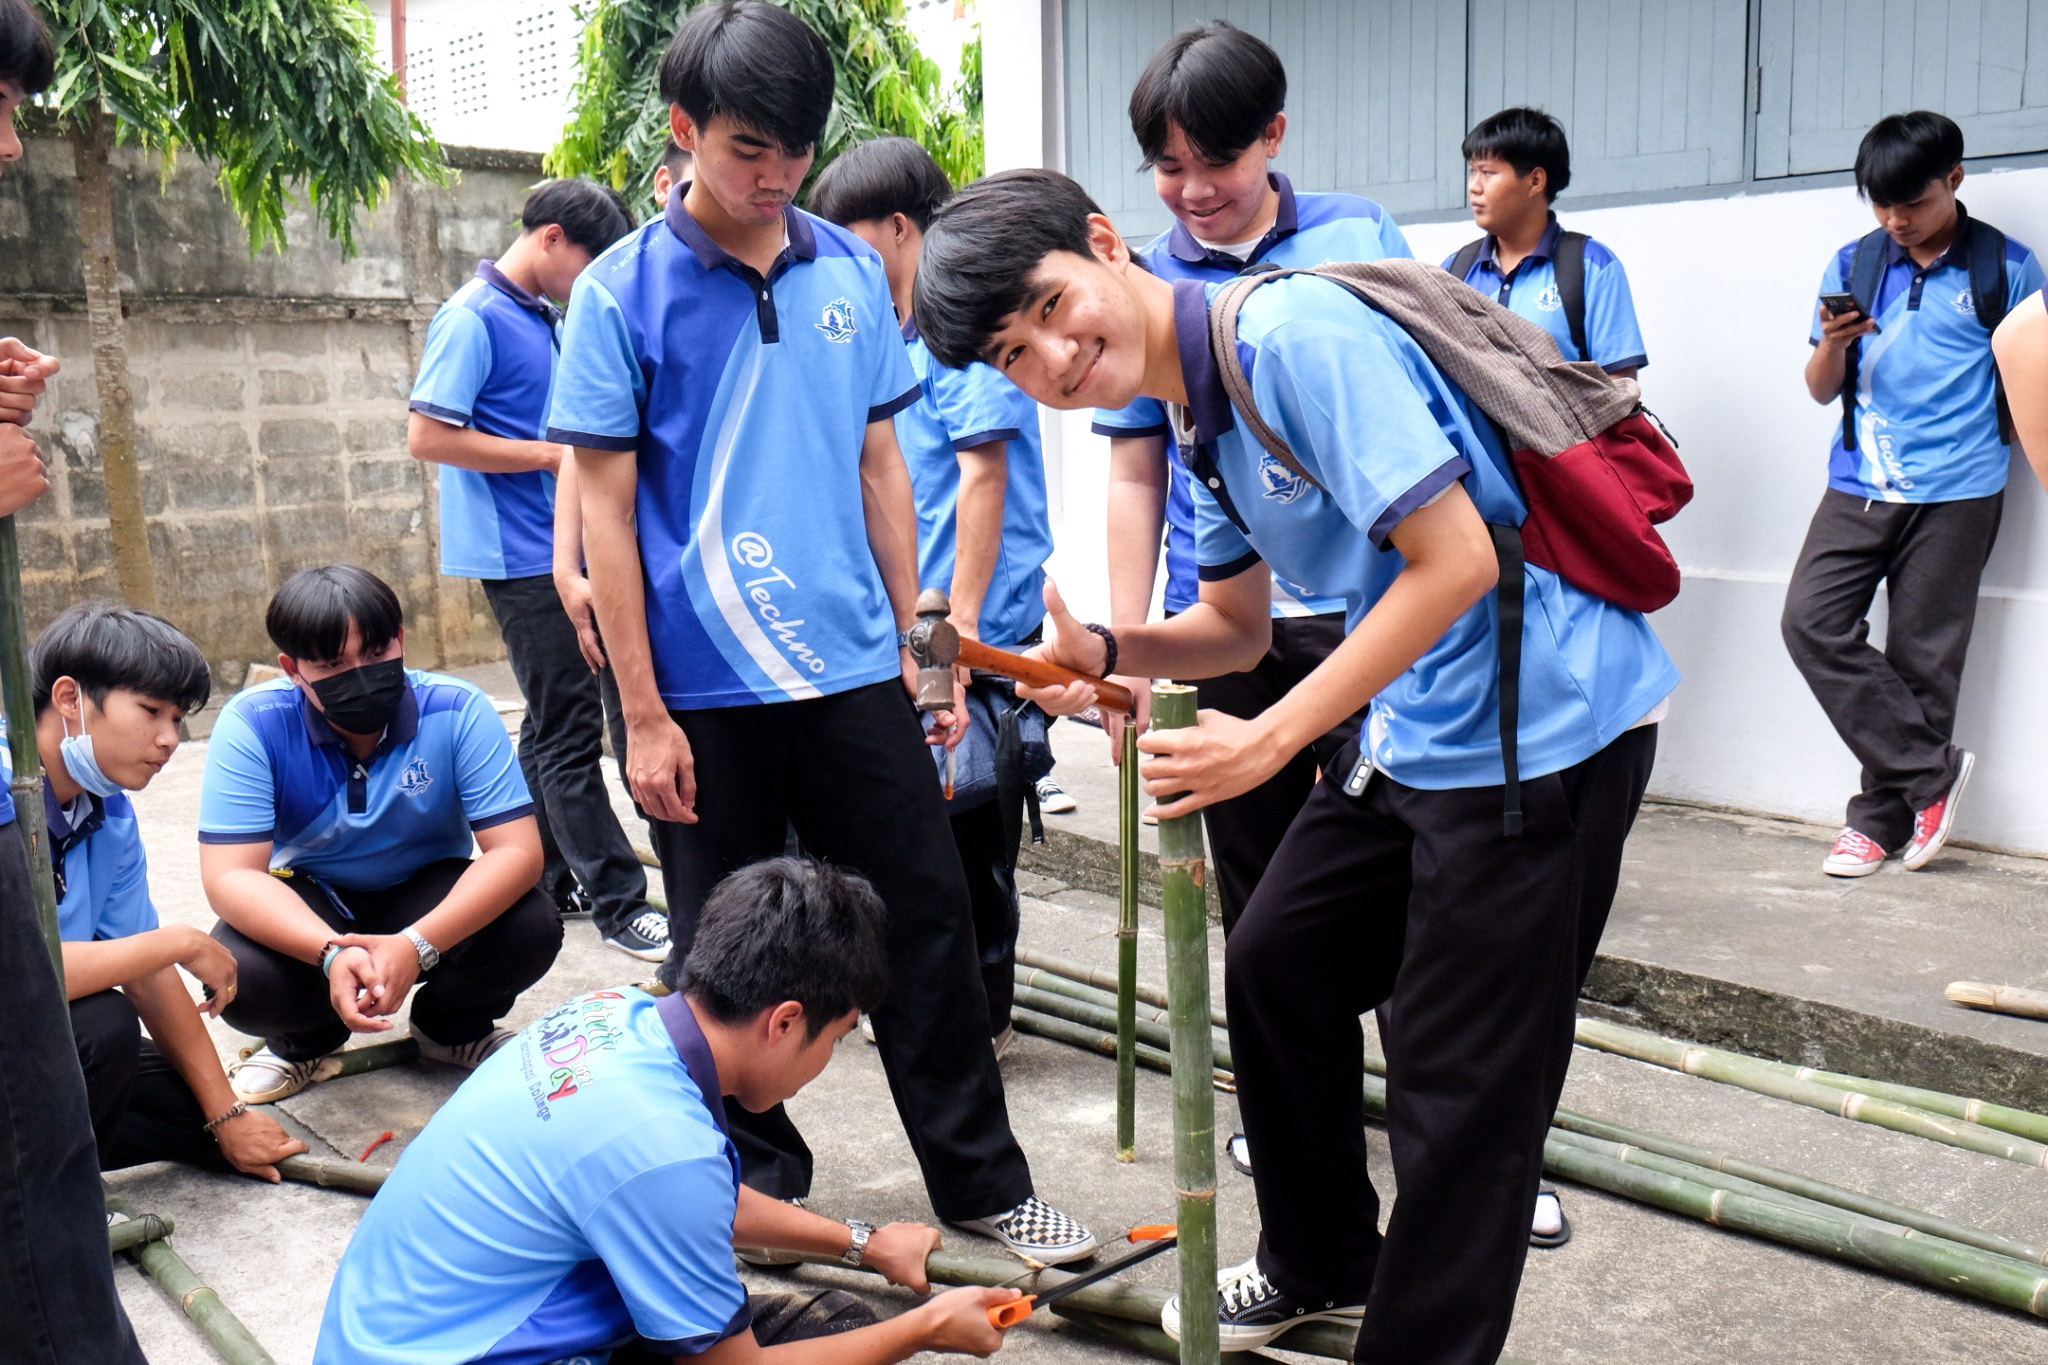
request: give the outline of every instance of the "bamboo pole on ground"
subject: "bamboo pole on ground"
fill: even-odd
[[[1860,1092],[1878,1098],[1901,1102],[1945,1116],[1960,1119],[2039,1142],[2048,1143],[2048,1115],[1945,1092],[1774,1062],[1769,1064],[1799,1078],[1841,1090]]]
[[[366,1163],[296,1156],[287,1158],[277,1163],[278,1172],[285,1180],[373,1195],[383,1186],[391,1171],[390,1167]]]
[[[230,1365],[276,1365],[276,1361],[222,1302],[215,1290],[203,1283],[164,1239],[142,1242],[126,1251],[201,1330]],[[105,1201],[107,1209],[135,1217],[123,1198],[110,1194]]]
[[[33,699],[27,661],[27,639],[22,603],[20,554],[14,516],[0,517],[0,689],[4,689],[4,709],[12,770],[11,791],[16,818],[24,844],[31,891],[40,928],[61,989],[65,978],[42,787],[42,769],[36,744]]]
[[[1178,1206],[1178,1249],[1182,1331],[1179,1356],[1184,1365],[1217,1365],[1219,1324],[1215,1308],[1217,1270],[1215,1104],[1211,1080],[1213,1064],[1203,829],[1199,813],[1160,819],[1158,833],[1172,1044],[1171,1054],[1182,1063],[1174,1069],[1174,1167]],[[1161,732],[1198,725],[1196,689],[1169,683],[1153,685],[1152,725]]]
[[[1022,1006],[1013,1006],[1012,1023],[1019,1031],[1116,1059],[1117,1040],[1113,1032],[1080,1024],[1058,1016],[1046,1015]],[[1136,1065],[1162,1073],[1172,1071],[1167,1051],[1140,1042],[1135,1049]]]
[[[117,1254],[146,1242],[159,1241],[171,1235],[176,1224],[170,1215],[147,1213],[110,1224],[108,1230],[110,1252]]]
[[[1950,983],[1945,992],[1946,998],[1964,1007],[2027,1018],[2048,1019],[2048,992],[2025,988],[1964,981]]]
[[[1115,1033],[1117,1020],[1114,1010],[1103,1005],[1020,985],[1015,988],[1015,1003],[1036,1013]],[[1152,1020],[1138,1019],[1133,1021],[1135,1040],[1169,1053],[1172,1045],[1171,1025]],[[1217,1037],[1211,1029],[1213,1068],[1218,1071],[1234,1071],[1234,1065],[1226,1043]]]
[[[1016,985],[1062,996],[1084,1003],[1114,1010],[1117,1002],[1115,989],[1104,990],[1075,981],[1044,969],[1025,966],[1021,962],[1013,967],[1013,979]],[[1135,1016],[1137,1020],[1166,1024],[1170,1013],[1163,1007],[1149,1004],[1141,993],[1136,999]]]
[[[1137,975],[1139,798],[1136,716],[1126,716],[1122,729],[1122,747],[1118,778],[1119,802],[1119,913],[1116,934],[1118,953],[1118,983],[1115,1012],[1117,1046],[1116,1125],[1116,1160],[1127,1163],[1135,1160],[1136,981]]]
[[[1065,957],[1019,946],[1015,960],[1024,966],[1044,971],[1076,983],[1114,994],[1118,987],[1117,975]],[[1166,991],[1139,981],[1136,990],[1136,999],[1163,1011],[1169,1007]],[[1223,1029],[1227,1024],[1223,1011],[1212,1003],[1211,1024]]]

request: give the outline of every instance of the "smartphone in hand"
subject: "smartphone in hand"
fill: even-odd
[[[1865,317],[1863,309],[1852,293],[1846,292],[1825,293],[1820,296],[1820,304],[1832,318],[1852,314]]]

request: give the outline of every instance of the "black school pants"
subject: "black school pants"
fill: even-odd
[[[1366,1303],[1358,1361],[1478,1365],[1496,1360],[1511,1321],[1541,1169],[1542,1144],[1569,1065],[1579,987],[1596,948],[1617,885],[1622,849],[1651,771],[1657,730],[1642,726],[1570,769],[1522,782],[1525,832],[1503,835],[1501,787],[1421,791],[1374,772],[1359,798],[1326,780],[1312,791],[1227,945],[1225,984],[1242,1119],[1256,1158],[1254,1178],[1262,1223],[1259,1266],[1283,1291],[1316,1305]],[[1367,1172],[1360,1017],[1387,1002],[1388,1132],[1398,1190],[1386,1234],[1378,1232],[1380,1201]],[[1331,771],[1357,759],[1354,745]]]
[[[1297,754],[1257,788],[1203,810],[1210,862],[1215,874],[1225,935],[1231,933],[1294,819],[1316,783],[1318,771],[1332,763],[1345,745],[1357,737],[1364,711],[1351,716]],[[1270,648],[1251,670],[1197,681],[1198,706],[1247,720],[1256,718],[1294,688],[1345,639],[1344,614],[1334,613],[1317,616],[1274,618]]]
[[[544,852],[541,888],[558,906],[567,904],[578,883],[590,899],[593,920],[604,936],[614,933],[647,908],[645,874],[613,810],[601,766],[605,716],[599,679],[581,655],[574,626],[562,605],[551,575],[482,582],[483,590],[500,625],[509,662],[525,702],[517,754],[535,806]]]
[[[965,880],[918,717],[900,682],[892,679],[828,696],[769,704],[671,712],[692,748],[698,792],[698,824],[651,823],[668,897],[677,962],[695,937],[696,912],[714,885],[731,871],[783,853],[791,825],[808,854],[868,877],[887,908],[891,985],[872,1019],[882,1064],[936,1213],[945,1220],[974,1219],[1009,1210],[1033,1193],[1027,1162],[1011,1131],[1000,1073],[989,1043],[988,1016]],[[809,1193],[812,1154],[783,1107],[753,1115],[729,1101],[726,1112],[748,1185],[785,1200]]]
[[[1910,840],[1915,813],[1938,799],[1956,780],[1962,753],[1951,743],[1961,679],[1974,622],[1979,584],[2001,522],[2004,494],[1952,502],[1905,504],[1866,500],[1830,488],[1816,511],[1788,588],[1781,629],[1792,659],[1835,729],[1862,766],[1861,791],[1847,804],[1846,823],[1894,854]],[[1884,650],[1870,645],[1867,616],[1880,583],[1886,588],[1889,613]]]
[[[147,1365],[115,1291],[100,1176],[84,1083],[68,1025],[66,1004],[39,927],[18,825],[0,825],[0,1025],[7,1046],[0,1048],[0,1303],[5,1303],[0,1359],[14,1365]]]
[[[482,1039],[511,1009],[518,996],[547,973],[562,945],[562,926],[558,906],[536,887],[468,938],[443,950],[435,969],[422,975],[410,1008],[410,1021],[435,1042],[454,1046]],[[238,994],[221,1016],[231,1028],[263,1038],[273,1054],[289,1062],[314,1060],[342,1047],[351,1035],[330,1004],[327,982],[318,966],[274,951],[222,922],[211,935],[234,955],[238,969]],[[301,873],[284,881],[338,935],[397,933],[437,907],[471,863],[455,857],[431,863],[406,880],[386,888],[363,890],[331,887]]]
[[[191,1089],[173,1065],[143,1033],[138,1013],[121,990],[111,989],[71,1001],[70,1014],[80,1066],[83,1071],[102,1170],[115,1170],[159,1160],[175,1160],[219,1170],[232,1169],[203,1125],[207,1119]]]

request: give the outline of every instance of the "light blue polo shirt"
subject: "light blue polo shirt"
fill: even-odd
[[[1923,270],[1889,238],[1873,312],[1881,331],[1861,339],[1855,419],[1858,450],[1845,452],[1838,419],[1830,451],[1829,487],[1855,497],[1901,503],[1929,503],[1990,496],[2005,488],[2011,454],[1998,429],[1990,335],[1976,317],[1967,260],[1952,249]],[[2006,248],[2008,310],[2043,287],[2043,271],[2033,251],[2008,236]],[[1822,277],[1821,293],[1847,292],[1856,245],[1853,240],[1830,259]],[[1821,309],[1816,304],[1810,342],[1819,342]]]
[[[1552,334],[1566,360],[1592,360],[1610,373],[1641,368],[1649,363],[1637,320],[1627,276],[1618,258],[1604,244],[1588,238],[1584,250],[1585,332],[1590,355],[1580,354],[1572,339],[1568,317],[1557,285],[1554,258],[1560,226],[1554,212],[1536,248],[1510,271],[1502,273],[1495,254],[1496,239],[1489,233],[1465,282],[1519,315],[1541,325]],[[1456,257],[1455,252],[1441,264],[1448,270]]]
[[[575,1357],[596,1363],[637,1336],[665,1357],[697,1355],[750,1326],[746,1293],[735,1271],[732,1241],[739,1186],[739,1159],[725,1132],[715,1060],[683,996],[653,997],[623,986],[574,999],[533,1024],[468,1077],[408,1147],[356,1228],[327,1298],[314,1365],[542,1365]]]
[[[1347,632],[1382,598],[1406,562],[1388,538],[1407,516],[1459,481],[1487,521],[1519,525],[1527,511],[1490,420],[1438,371],[1405,331],[1334,283],[1301,276],[1263,286],[1248,297],[1239,319],[1239,341],[1259,409],[1322,487],[1291,474],[1236,423],[1207,342],[1207,304],[1221,286],[1185,281],[1174,285],[1176,324],[1195,435],[1198,550],[1204,580],[1228,580],[1264,559],[1274,572],[1343,599]],[[1677,685],[1677,672],[1643,615],[1593,598],[1546,570],[1529,564],[1520,676],[1519,773],[1524,780],[1566,768],[1589,757],[1646,716]],[[1504,781],[1499,736],[1497,610],[1491,593],[1371,702],[1361,746],[1382,771],[1411,788],[1444,789],[1495,786]]]
[[[442,305],[430,324],[409,407],[434,419],[504,439],[532,441],[542,440],[556,363],[559,309],[522,289],[487,260],[478,264],[476,274]],[[555,475],[541,470],[489,473],[442,465],[439,472],[443,575],[498,580],[551,574]]]
[[[960,471],[957,452],[1000,441],[1007,444],[1002,540],[979,620],[980,639],[994,647],[1011,649],[1029,637],[1043,619],[1043,567],[1052,550],[1037,404],[991,366],[978,361],[960,370],[937,363],[911,323],[903,325],[910,359],[920,387],[919,400],[895,414],[897,436],[913,481],[919,526],[921,587],[949,589],[954,575]]]
[[[201,843],[272,843],[271,868],[290,868],[342,888],[372,890],[401,883],[432,862],[472,855],[473,833],[529,815],[534,808],[503,721],[483,692],[465,680],[407,669],[408,689],[380,745],[367,760],[355,761],[340,737],[288,678],[245,689],[227,702],[210,737],[198,820]]]
[[[1269,263],[1294,269],[1329,263],[1413,258],[1411,248],[1393,218],[1376,202],[1349,194],[1295,192],[1286,176],[1275,171],[1268,176],[1280,198],[1275,225],[1244,260],[1203,246],[1180,221],[1137,252],[1139,261],[1165,280],[1223,281],[1240,273],[1248,263]],[[1187,610],[1198,598],[1194,500],[1184,459],[1169,461],[1164,609],[1170,613]],[[1092,428],[1096,434],[1120,438],[1170,434],[1163,404],[1143,397],[1121,411],[1097,410]],[[1275,573],[1272,612],[1274,618],[1326,614],[1343,610],[1342,599],[1298,586]]]
[[[792,207],[785,211],[787,244],[765,279],[714,244],[685,209],[680,188],[664,213],[600,255],[574,286],[547,439],[598,450],[637,452],[637,527],[656,684],[670,709],[696,709],[813,698],[896,678],[901,668],[893,614],[867,534],[859,468],[866,427],[915,403],[920,391],[902,341],[880,258],[856,236]]]
[[[159,917],[148,890],[146,856],[133,806],[125,792],[102,798],[85,793],[69,810],[58,804],[47,773],[42,783],[46,825],[58,890],[59,935],[64,942],[88,942],[120,939],[158,928]],[[13,779],[13,767],[4,721],[0,721],[0,791]],[[11,799],[1,828],[15,817]]]

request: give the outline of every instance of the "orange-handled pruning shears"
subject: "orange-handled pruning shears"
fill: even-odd
[[[1037,1307],[1049,1304],[1078,1290],[1119,1274],[1135,1265],[1177,1245],[1177,1228],[1171,1224],[1133,1228],[1124,1240],[1149,1245],[1089,1272],[1065,1281],[1043,1293],[1027,1295],[987,1310],[988,1319],[993,1326],[1006,1330],[1023,1322]]]

